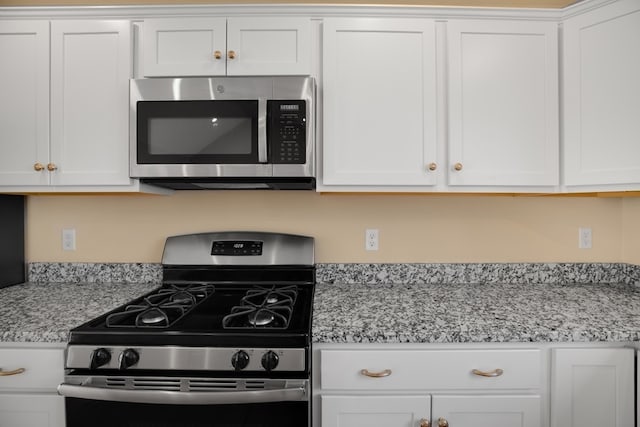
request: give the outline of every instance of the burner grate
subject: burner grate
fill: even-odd
[[[249,289],[241,299],[239,305],[232,307],[230,313],[223,318],[222,324],[224,329],[256,329],[260,328],[269,329],[285,329],[288,327],[298,293],[296,285],[279,287],[274,285],[268,287],[258,286],[254,289]]]
[[[106,317],[106,326],[110,328],[116,327],[135,328],[167,328],[181,318],[201,301],[215,292],[215,287],[210,284],[192,284],[172,283],[143,298],[143,299],[135,304],[127,305],[124,310],[113,313]]]

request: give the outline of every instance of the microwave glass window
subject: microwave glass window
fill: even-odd
[[[149,120],[149,154],[154,155],[196,155],[200,154],[217,155],[250,154],[252,150],[251,142],[252,122],[250,118],[215,117],[198,117],[194,118],[153,118]]]
[[[139,163],[158,164],[252,164],[258,162],[258,100],[193,100],[191,101],[139,101],[137,105],[137,159]]]

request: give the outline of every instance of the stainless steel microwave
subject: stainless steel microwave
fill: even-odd
[[[133,79],[130,85],[130,176],[147,183],[175,189],[315,189],[315,80],[310,77],[282,77],[163,78]]]

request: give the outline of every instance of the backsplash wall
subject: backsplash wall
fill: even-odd
[[[402,195],[364,194],[360,195],[320,194],[312,192],[242,191],[196,191],[176,193],[170,196],[129,195],[97,196],[78,195],[60,196],[35,195],[28,197],[27,258],[29,262],[131,262],[160,263],[165,238],[171,235],[220,230],[252,230],[286,232],[310,235],[316,238],[316,261],[320,263],[407,263],[524,262],[626,262],[640,264],[640,226],[635,218],[640,217],[640,199],[562,197]],[[380,250],[375,252],[364,251],[364,234],[367,227],[380,229]],[[61,247],[62,228],[75,228],[77,233],[77,251],[63,251]],[[578,227],[591,227],[593,231],[593,249],[578,250]]]

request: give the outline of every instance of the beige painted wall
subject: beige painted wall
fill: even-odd
[[[170,196],[28,196],[27,256],[30,262],[160,262],[164,240],[168,235],[219,230],[260,230],[306,234],[316,237],[317,262],[618,262],[623,261],[623,202],[627,205],[627,219],[640,211],[640,199],[627,201],[619,198],[568,198],[393,195],[332,195],[304,192],[251,191],[247,192],[176,192]],[[61,229],[71,226],[77,230],[77,249],[74,253],[61,251]],[[363,231],[367,228],[379,228],[381,249],[377,252],[365,252]],[[592,226],[594,247],[590,250],[579,250],[576,246],[579,226]],[[632,245],[627,241],[625,258],[631,259]],[[637,238],[640,226],[635,227]]]
[[[628,199],[623,199],[623,223],[622,227],[623,231],[622,237],[623,253],[623,261],[626,262],[640,265],[640,198],[630,198]]]

